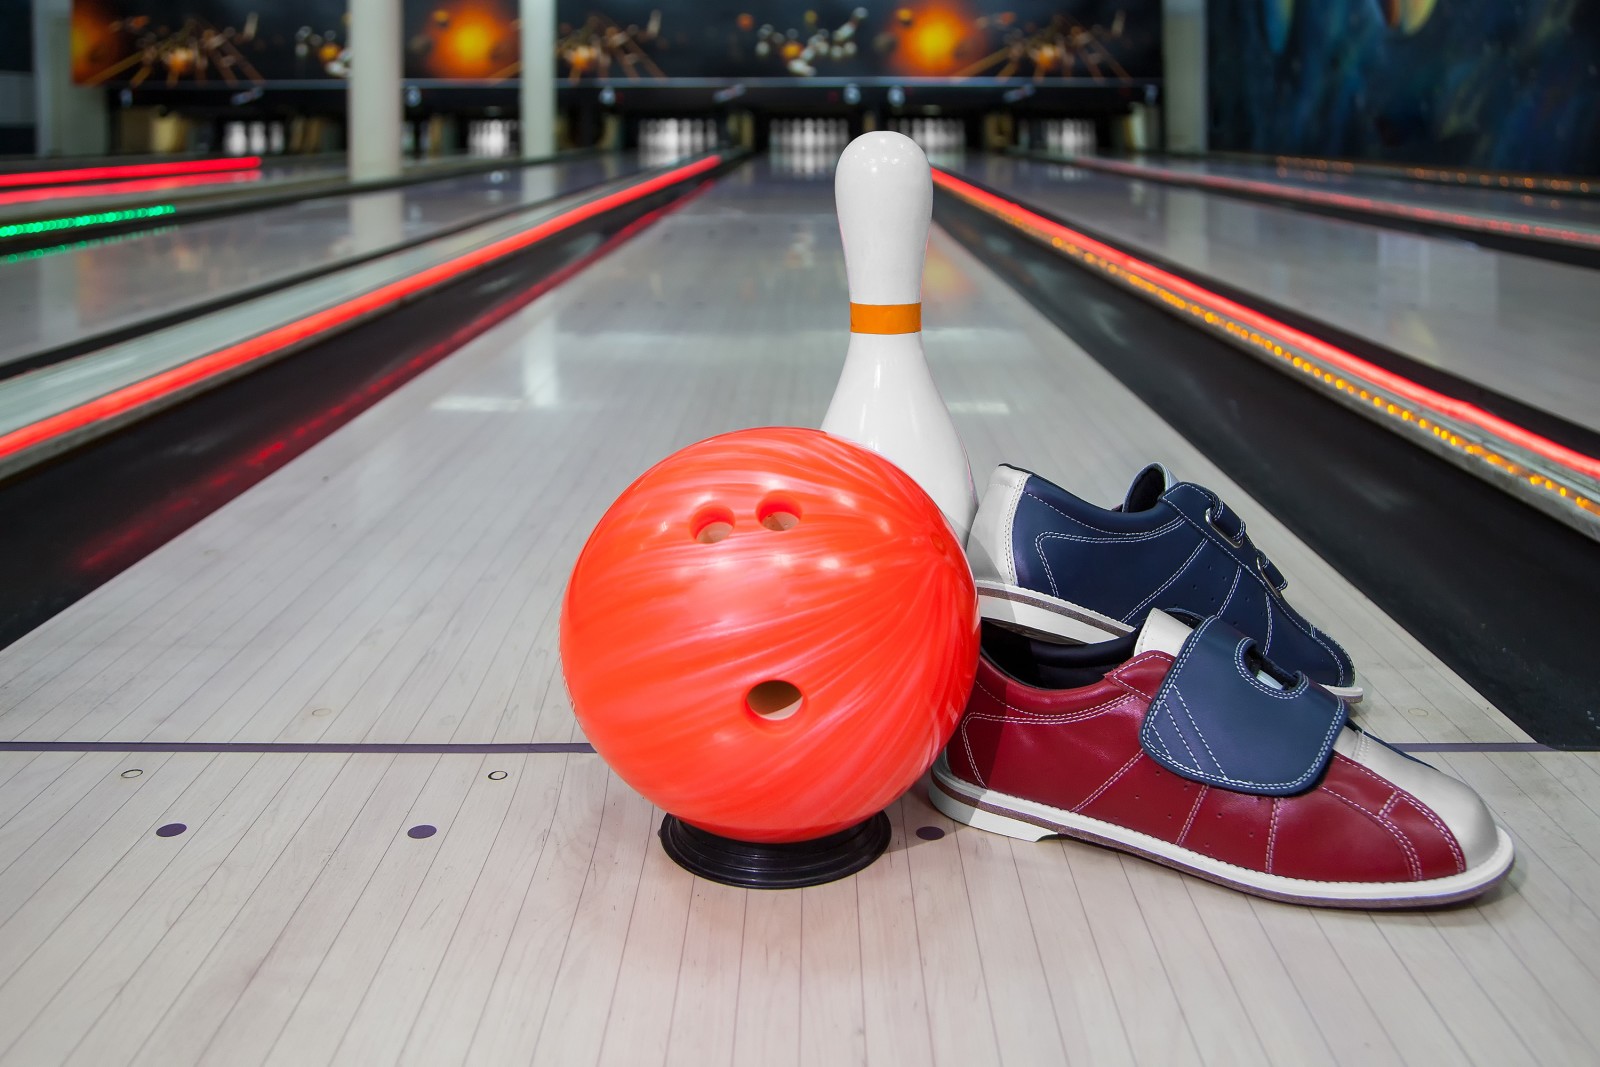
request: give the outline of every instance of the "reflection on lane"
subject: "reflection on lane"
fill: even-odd
[[[1594,361],[1590,310],[1600,302],[1600,274],[1578,267],[1503,253],[1462,242],[1435,239],[1202,192],[1036,161],[985,157],[951,168],[1138,253],[1153,256],[1299,312],[1592,429],[1600,429],[1600,362]]]
[[[461,176],[397,189],[303,201],[249,213],[198,221],[138,235],[138,239],[66,249],[55,255],[0,264],[0,313],[9,327],[0,344],[0,363],[279,279],[322,264],[373,252],[526,204],[537,203],[639,169],[633,158],[603,155],[563,163]]]

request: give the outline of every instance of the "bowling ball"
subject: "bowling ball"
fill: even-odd
[[[636,480],[603,515],[577,560],[562,603],[560,658],[577,719],[597,751],[623,779],[657,806],[702,829],[748,842],[812,840],[852,826],[886,807],[924,773],[953,732],[973,684],[979,645],[975,589],[962,547],[933,501],[908,475],[874,452],[816,430],[780,428],[741,431],[705,440],[671,455]]]

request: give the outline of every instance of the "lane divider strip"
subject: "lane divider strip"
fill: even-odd
[[[1552,498],[1547,501],[1592,537],[1600,534],[1600,503],[1595,499],[1600,481],[1600,459],[1576,451],[1473,405],[1429,388],[1144,261],[936,168],[932,179],[940,187],[1177,313],[1190,316],[1254,354],[1263,354],[1334,389],[1376,417],[1424,432],[1458,455],[1512,477]],[[1548,463],[1554,470],[1537,470],[1502,455],[1518,449]],[[1470,439],[1438,421],[1442,417],[1487,438],[1487,442]]]
[[[534,226],[246,340],[231,345],[27,425],[0,436],[0,464],[28,450],[90,426],[113,419],[351,322],[372,312],[522,250],[571,227],[711,170],[724,160],[717,154],[665,171],[630,186],[583,203]]]

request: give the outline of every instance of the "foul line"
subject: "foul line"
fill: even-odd
[[[594,746],[584,742],[488,743],[321,743],[253,742],[90,742],[68,741],[0,741],[0,752],[60,752],[259,753],[416,754],[594,754]],[[1538,753],[1568,751],[1533,742],[1393,742],[1390,746],[1404,752],[1479,753]]]

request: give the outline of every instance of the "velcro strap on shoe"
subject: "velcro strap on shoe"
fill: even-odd
[[[1313,787],[1329,763],[1335,741],[1347,718],[1345,702],[1299,674],[1294,685],[1280,689],[1252,663],[1254,642],[1216,617],[1206,619],[1186,640],[1171,669],[1160,684],[1143,720],[1140,737],[1143,750],[1160,765],[1186,778],[1233,791],[1268,796],[1293,795]]]

